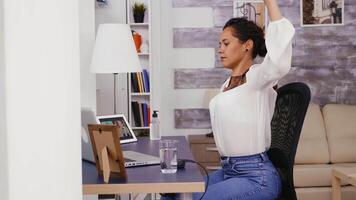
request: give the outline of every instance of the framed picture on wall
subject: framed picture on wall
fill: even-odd
[[[305,27],[322,26],[331,26],[344,25],[344,0],[301,0],[300,4],[301,6],[301,26]]]
[[[253,21],[264,30],[266,26],[268,18],[267,17],[267,10],[263,1],[264,0],[234,0],[233,3],[233,17],[241,17],[246,18],[249,20]]]

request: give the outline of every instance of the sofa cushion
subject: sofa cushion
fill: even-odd
[[[300,138],[297,150],[295,161],[296,164],[320,164],[329,163],[330,161],[326,135],[323,118],[319,106],[315,104],[310,104],[308,108],[302,129]]]
[[[354,167],[352,168],[356,167],[356,163],[335,163],[337,164],[332,164],[332,165],[334,168],[337,167],[335,168],[340,167]]]
[[[342,167],[356,167],[356,163],[339,163],[335,164],[314,164],[298,165],[294,165],[294,176],[293,174],[295,187],[318,187],[331,186],[331,172],[333,168]],[[343,181],[342,180],[341,185],[347,185],[347,183]]]
[[[329,164],[308,164],[306,165],[294,165],[294,183],[295,187],[314,187],[331,186],[331,172],[332,166]]]
[[[299,200],[332,200],[332,188],[330,187],[313,187],[311,188],[296,188],[297,198]],[[342,194],[342,200],[356,200],[356,188],[351,186],[345,186],[344,188],[343,186],[341,190]]]
[[[329,187],[309,187],[307,188],[296,188],[297,199],[300,200],[331,200],[331,188]]]
[[[332,163],[349,162],[356,162],[356,152],[355,148],[356,140],[356,105],[328,104],[324,106],[323,111],[324,121],[328,140],[328,144],[330,153],[330,160]]]

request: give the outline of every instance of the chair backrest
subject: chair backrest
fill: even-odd
[[[271,123],[271,145],[268,154],[270,159],[280,174],[282,181],[282,193],[280,199],[285,199],[292,200],[297,199],[294,188],[293,177],[293,167],[298,143],[305,116],[310,100],[310,89],[305,83],[295,82],[283,86],[277,90],[278,95],[275,106],[274,114]]]

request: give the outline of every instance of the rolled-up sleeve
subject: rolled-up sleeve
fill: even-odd
[[[252,81],[254,86],[261,89],[272,86],[277,83],[278,80],[288,73],[291,67],[292,51],[292,40],[295,33],[295,30],[292,24],[286,18],[282,18],[282,19],[275,21],[269,23],[266,34],[266,43],[267,53],[262,63],[255,66],[252,75]]]

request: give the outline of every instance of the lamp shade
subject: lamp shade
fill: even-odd
[[[98,29],[91,63],[91,67],[90,71],[93,73],[121,73],[138,72],[142,70],[138,56],[135,47],[132,35],[130,28],[127,24],[101,24]]]

